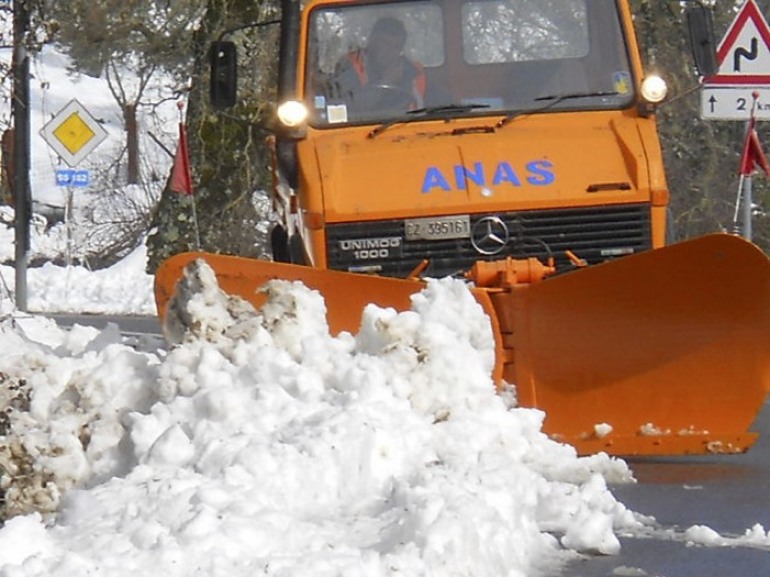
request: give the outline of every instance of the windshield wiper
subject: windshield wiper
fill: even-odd
[[[406,114],[413,117],[431,117],[443,114],[463,114],[478,109],[489,108],[489,104],[477,103],[468,103],[460,104],[456,103],[454,104],[447,104],[425,107],[406,111]],[[411,122],[417,118],[394,118],[376,127],[369,132],[368,138],[374,138],[392,126],[397,124]]]
[[[414,115],[422,115],[426,116],[435,114],[448,113],[466,113],[473,110],[489,108],[491,105],[484,103],[451,103],[447,104],[425,107],[408,111],[407,114]]]
[[[498,129],[504,127],[515,119],[524,115],[534,114],[542,112],[566,100],[595,97],[616,96],[621,94],[616,91],[595,91],[591,92],[579,92],[560,94],[555,94],[536,97],[534,101],[547,101],[543,106],[530,110],[520,110],[510,114],[499,121],[494,127]]]

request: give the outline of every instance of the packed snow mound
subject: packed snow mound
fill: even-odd
[[[266,285],[267,304],[259,311],[222,293],[211,270],[200,260],[187,271],[187,288],[172,305],[176,343],[167,353],[141,354],[109,335],[78,329],[58,333],[59,342],[36,342],[30,329],[11,319],[0,325],[0,348],[16,352],[0,356],[0,374],[24,391],[6,410],[2,444],[19,446],[27,471],[41,479],[28,493],[10,469],[13,457],[2,462],[4,496],[17,504],[5,510],[16,515],[0,531],[0,576],[162,575],[227,577],[252,575],[331,576],[357,575],[528,576],[549,574],[579,552],[611,554],[620,550],[616,532],[642,527],[646,520],[623,507],[607,489],[607,483],[633,481],[626,463],[603,454],[580,459],[571,447],[556,443],[541,433],[542,412],[514,407],[496,392],[489,373],[494,352],[488,322],[463,283],[449,279],[430,282],[407,313],[368,306],[357,334],[330,335],[322,296],[297,282],[276,281]]]

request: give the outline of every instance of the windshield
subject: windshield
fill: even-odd
[[[379,4],[318,6],[310,16],[305,88],[313,125],[389,122],[429,117],[432,112],[462,116],[497,115],[533,111],[617,109],[627,107],[634,97],[631,70],[614,0],[444,0]]]

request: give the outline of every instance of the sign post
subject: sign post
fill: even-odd
[[[13,123],[13,188],[15,223],[15,305],[21,311],[27,312],[27,269],[30,244],[31,198],[29,175],[30,169],[30,99],[29,79],[30,75],[30,58],[27,48],[27,39],[30,23],[30,15],[26,0],[21,0],[13,3],[12,109]]]
[[[87,187],[90,181],[90,172],[86,169],[78,169],[74,168],[107,137],[106,131],[77,100],[73,99],[50,120],[39,133],[49,145],[72,169],[56,169],[55,176],[57,185],[67,187],[66,225],[68,232],[68,241],[67,260],[69,265],[71,229],[72,224],[70,218],[73,202],[73,187]]]

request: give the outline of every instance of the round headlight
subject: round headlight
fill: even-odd
[[[661,77],[654,75],[645,78],[642,83],[641,88],[641,95],[647,102],[654,103],[658,103],[664,100],[667,94],[667,86],[665,81]]]
[[[290,128],[296,128],[306,121],[308,114],[307,107],[302,102],[291,100],[280,104],[277,109],[277,115],[280,122],[284,125]]]

